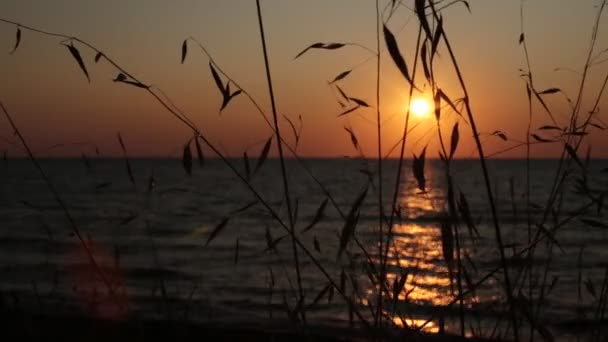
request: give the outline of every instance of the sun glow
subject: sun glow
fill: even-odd
[[[414,99],[413,99],[410,105],[410,110],[413,115],[420,118],[424,118],[428,116],[431,112],[432,108],[432,106],[429,100],[424,98],[416,98]]]

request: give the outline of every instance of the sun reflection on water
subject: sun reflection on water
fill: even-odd
[[[450,288],[450,280],[447,266],[443,260],[440,229],[433,225],[424,226],[416,224],[402,224],[394,227],[394,238],[391,244],[388,264],[409,270],[410,275],[404,289],[399,295],[399,300],[408,301],[415,304],[439,306],[449,304],[453,298]],[[386,276],[391,281],[399,275],[395,272],[391,272]]]
[[[453,302],[457,294],[456,277],[456,272],[450,273],[443,255],[442,237],[440,220],[445,218],[445,196],[438,187],[421,195],[416,188],[406,185],[401,194],[399,203],[402,210],[401,217],[405,220],[393,225],[393,237],[389,244],[387,266],[387,285],[392,286],[404,273],[408,274],[407,280],[403,289],[399,294],[394,308],[386,307],[385,315],[390,318],[395,326],[414,328],[430,333],[438,333],[442,328],[438,322],[439,316],[432,317],[427,313],[423,314],[414,312],[409,308],[424,307],[436,307],[441,312],[442,308]],[[372,294],[376,290],[370,289],[367,293]]]
[[[425,332],[430,333],[439,333],[440,330],[437,324],[431,320],[415,319],[410,319],[408,318],[404,319],[398,316],[393,316],[393,324],[398,327],[403,328],[407,327],[414,329],[419,329]]]

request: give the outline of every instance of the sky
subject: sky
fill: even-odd
[[[258,102],[268,116],[271,112],[254,0],[104,0],[3,0],[0,4],[0,18],[45,30],[77,37],[95,46],[144,82],[161,88],[223,153],[230,156],[257,155],[272,132],[246,96],[239,95],[219,114],[222,98],[210,74],[208,58],[192,43],[183,66],[180,62],[182,40],[192,35],[206,47],[216,62]],[[9,109],[37,156],[54,157],[92,155],[97,147],[103,156],[119,156],[121,152],[116,136],[120,131],[131,156],[178,157],[193,132],[174,118],[142,89],[112,81],[118,72],[106,62],[94,63],[94,52],[76,43],[90,74],[90,84],[59,39],[22,29],[21,46],[11,55],[17,26],[0,22],[0,100]],[[376,106],[376,59],[368,50],[354,45],[331,51],[313,50],[294,60],[295,55],[314,42],[351,42],[376,50],[376,17],[374,0],[261,0],[273,82],[282,132],[286,140],[295,147],[295,138],[284,116],[288,116],[299,127],[299,115],[302,119],[302,132],[297,149],[299,156],[316,157],[358,156],[344,127],[354,130],[366,158],[377,156]],[[487,155],[492,155],[525,141],[528,121],[527,96],[519,69],[526,67],[523,50],[518,41],[521,29],[520,0],[469,0],[471,14],[461,3],[443,10],[445,29],[459,61],[470,94],[473,111]],[[524,28],[537,90],[558,87],[572,99],[576,98],[599,0],[525,0],[524,5]],[[389,57],[381,41],[381,110],[383,156],[388,154],[401,137],[409,87]],[[419,23],[409,8],[414,1],[406,0],[388,22],[411,69]],[[428,144],[429,157],[438,157],[437,123],[432,116],[412,118],[405,156],[419,153]],[[470,125],[455,114],[447,112],[441,118],[442,133],[447,140],[454,124],[458,121],[461,135],[457,158],[476,158]],[[338,84],[351,96],[365,100],[371,106],[341,117],[337,92],[327,83],[342,71],[354,70]],[[453,99],[462,97],[444,45],[440,43],[437,67],[439,85]],[[608,69],[607,63],[592,67],[583,96],[583,108],[590,109]],[[0,150],[10,155],[23,154],[6,120],[0,120]],[[557,94],[545,97],[560,126],[566,125],[569,109],[564,96]],[[594,157],[608,157],[606,133],[596,130],[587,137]],[[534,157],[557,157],[560,144],[538,144],[531,149]],[[532,129],[552,124],[540,105],[534,102]],[[606,50],[607,24],[601,23],[597,51]],[[525,148],[514,148],[495,157],[516,158],[525,156]],[[508,142],[489,134],[498,130],[506,132]],[[429,90],[422,77],[416,78],[418,86]],[[603,111],[598,118],[608,121]],[[548,132],[534,131],[547,138]],[[608,101],[600,100],[600,110]]]

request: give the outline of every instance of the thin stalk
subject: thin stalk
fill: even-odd
[[[444,30],[443,38],[450,57],[451,62],[457,75],[460,86],[464,93],[464,102],[472,132],[479,155],[484,181],[489,203],[491,209],[496,241],[498,246],[504,275],[507,299],[509,304],[513,329],[514,340],[519,342],[519,335],[515,305],[511,289],[512,289],[507,264],[497,210],[491,186],[489,174],[483,150],[472,109],[470,105],[468,90],[461,72],[459,64],[456,58],[447,34]],[[437,20],[439,19],[437,12],[433,9],[433,13]]]
[[[531,243],[532,238],[531,207],[531,199],[530,195],[531,189],[531,166],[530,162],[531,152],[531,146],[530,142],[532,119],[532,101],[530,91],[534,89],[533,79],[529,54],[527,46],[527,42],[524,36],[522,43],[528,71],[528,75],[529,87],[526,83],[528,98],[528,121],[526,133],[526,212],[527,234],[527,240],[528,244]],[[534,274],[533,265],[533,248],[527,256],[528,278],[528,289],[529,307],[528,309],[531,315],[533,314],[534,303],[533,298],[533,278]],[[524,3],[522,0],[520,7],[520,16],[521,34],[524,35]],[[534,327],[532,323],[530,326],[530,342],[533,342],[534,338]]]
[[[295,228],[293,220],[288,178],[285,165],[282,142],[276,109],[275,98],[272,81],[268,56],[264,29],[261,9],[259,0],[256,0],[257,13],[264,59],[265,64],[268,87],[271,103],[274,127],[277,138],[277,142],[283,185],[284,195],[287,205],[289,228],[291,231],[292,248],[295,266],[299,297],[299,302],[304,302],[304,295],[302,286],[300,265],[299,260],[298,251],[295,239]],[[304,324],[306,324],[306,319],[305,310],[301,309],[301,314]]]
[[[379,0],[376,0],[375,4],[376,12],[376,34],[377,52],[376,75],[376,106],[377,128],[377,154],[378,162],[377,166],[378,172],[378,230],[378,241],[379,239],[378,250],[380,263],[383,264],[383,217],[384,217],[383,208],[382,164],[382,133],[380,99],[380,74],[381,70],[380,45],[380,23],[381,19],[380,14],[380,7]],[[382,323],[382,311],[383,293],[382,289],[386,276],[384,268],[381,266],[380,282],[378,287],[377,302],[375,320],[375,327],[378,328]]]
[[[578,93],[570,123],[570,129],[574,129],[576,127],[576,123],[578,119],[578,114],[580,111],[580,107],[582,103],[583,93],[585,86],[589,68],[591,67],[591,62],[593,55],[593,50],[596,44],[597,37],[599,30],[599,26],[601,19],[602,14],[607,2],[603,0],[598,10],[593,28],[589,50],[583,69],[582,77],[580,86],[578,90]]]
[[[381,274],[385,274],[388,258],[389,242],[392,236],[395,213],[398,196],[400,193],[400,186],[405,154],[405,148],[407,140],[411,110],[409,104],[406,113],[402,137],[400,143],[400,149],[399,158],[396,177],[392,201],[391,204],[391,213],[388,224],[387,243],[384,250],[384,260],[381,266]],[[420,46],[422,29],[419,25],[415,55],[415,57],[412,74],[412,79],[415,79],[417,68],[418,57]],[[410,87],[408,95],[408,103],[410,103],[413,96],[414,87]]]

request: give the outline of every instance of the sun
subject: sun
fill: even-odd
[[[429,100],[424,98],[417,98],[413,99],[410,105],[410,109],[411,113],[415,115],[416,117],[423,118],[428,117],[431,112],[432,108],[432,106]]]

